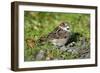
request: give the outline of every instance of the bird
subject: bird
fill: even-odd
[[[47,38],[53,45],[57,46],[61,47],[59,46],[64,46],[68,41],[70,37],[70,32],[71,34],[70,28],[68,23],[63,22],[59,24],[60,25],[56,27],[53,31],[48,34]]]

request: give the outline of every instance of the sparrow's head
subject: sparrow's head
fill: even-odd
[[[70,32],[70,28],[68,24],[69,23],[61,23],[59,27],[64,30],[68,32]]]

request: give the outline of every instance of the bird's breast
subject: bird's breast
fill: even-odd
[[[65,43],[66,43],[68,39],[53,39],[51,40],[52,44],[59,46],[65,45]]]

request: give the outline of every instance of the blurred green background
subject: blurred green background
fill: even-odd
[[[24,11],[24,60],[27,61],[36,61],[36,54],[37,54],[39,50],[44,49],[48,50],[48,48],[52,50],[47,51],[49,52],[45,54],[48,55],[46,56],[51,55],[52,57],[56,57],[54,58],[61,56],[61,55],[65,57],[65,59],[71,59],[78,58],[77,55],[78,54],[65,53],[63,54],[57,49],[51,49],[54,48],[53,46],[47,43],[48,44],[42,45],[40,47],[40,43],[37,42],[38,39],[42,36],[47,36],[48,34],[49,33],[61,23],[64,22],[68,22],[71,29],[71,32],[79,33],[82,34],[87,40],[89,44],[90,36],[90,14],[86,14],[74,13],[64,13],[56,12],[58,13],[54,12],[42,12]],[[46,58],[42,59],[45,60],[45,59]],[[67,54],[67,56],[65,55]]]

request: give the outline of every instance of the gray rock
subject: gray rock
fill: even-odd
[[[45,56],[45,51],[44,50],[40,50],[36,56],[36,60],[42,60]]]
[[[78,48],[76,47],[70,47],[67,51],[72,53],[73,54],[77,54],[78,52]]]
[[[83,54],[79,57],[81,58],[79,59],[90,58],[90,53],[85,53],[87,54]]]
[[[74,47],[76,43],[75,42],[71,42],[71,43],[66,46],[68,47]]]
[[[90,56],[90,49],[86,48],[83,49],[83,48],[79,50],[80,57],[81,59],[85,58],[89,58]]]
[[[90,53],[87,53],[85,57],[86,58],[90,58]]]
[[[65,51],[69,49],[70,48],[68,48],[64,46],[60,47],[61,52],[62,51]]]

